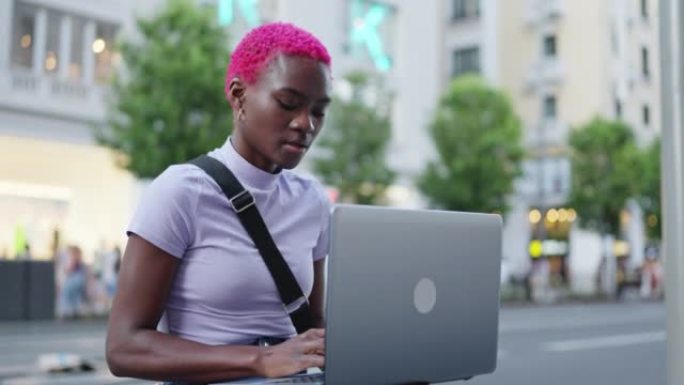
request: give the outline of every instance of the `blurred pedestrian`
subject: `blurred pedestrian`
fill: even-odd
[[[102,280],[103,271],[106,263],[107,255],[109,251],[106,246],[106,241],[102,240],[99,245],[97,249],[94,251],[92,264],[91,265],[91,272],[96,279]]]
[[[86,296],[87,269],[82,260],[82,252],[80,248],[76,246],[69,246],[67,249],[67,260],[65,268],[63,281],[61,287],[59,300],[60,318],[68,318],[80,316]]]
[[[640,294],[644,298],[660,298],[663,294],[663,271],[658,254],[657,249],[653,246],[646,249],[645,258],[642,266],[642,270]]]
[[[310,329],[298,335],[262,258],[231,204],[213,179],[197,166],[186,164],[169,167],[151,184],[128,230],[129,239],[124,254],[117,292],[110,318],[107,342],[107,362],[115,375],[196,383],[204,383],[249,376],[275,377],[293,374],[313,366],[323,366],[324,333],[322,329]],[[327,255],[328,241],[329,204],[324,188],[315,180],[292,173],[320,131],[330,99],[330,58],[327,50],[315,36],[291,24],[271,23],[254,29],[244,37],[233,52],[225,81],[225,92],[233,110],[234,131],[222,147],[209,153],[211,164],[228,167],[246,190],[240,196],[251,213],[262,216],[278,249],[304,295],[294,313],[310,315],[310,324],[320,328],[323,324],[324,259]],[[156,330],[162,317],[161,328],[168,330],[170,336]]]
[[[24,249],[22,252],[17,255],[17,259],[20,260],[29,261],[33,259],[33,256],[31,252],[31,248],[29,243],[28,242],[24,245]]]
[[[121,261],[121,252],[119,247],[117,246],[105,253],[102,274],[102,282],[105,288],[109,305],[111,306],[111,302],[117,290],[117,282]]]

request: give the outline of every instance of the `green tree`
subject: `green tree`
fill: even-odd
[[[119,48],[124,66],[114,77],[107,126],[98,130],[97,135],[100,143],[114,149],[123,156],[117,157],[117,163],[140,177],[147,178],[156,176],[169,165],[185,161],[222,144],[232,129],[231,109],[223,94],[223,81],[228,58],[227,37],[223,30],[216,24],[214,12],[210,8],[194,6],[190,0],[170,0],[162,11],[154,18],[136,20],[140,36],[120,42]]]
[[[642,188],[640,204],[644,211],[647,226],[646,227],[647,236],[651,239],[661,239],[662,234],[661,225],[661,140],[657,139],[644,151],[644,172],[640,179],[642,182]]]
[[[391,97],[376,80],[361,72],[354,72],[345,77],[351,88],[351,98],[347,101],[334,97],[329,112],[330,117],[318,141],[319,155],[314,158],[313,163],[314,170],[326,184],[337,187],[340,201],[364,204],[376,204],[383,198],[386,189],[394,180],[395,174],[385,163],[386,148],[391,137],[391,128],[389,116]],[[374,101],[367,103],[363,101],[363,95],[374,95]]]
[[[514,180],[521,172],[520,162],[525,154],[520,144],[521,134],[520,122],[515,114],[507,97],[500,92],[486,85],[480,78],[473,76],[463,76],[454,80],[440,100],[430,128],[430,133],[438,155],[437,160],[429,163],[426,169],[419,179],[418,186],[434,206],[450,210],[505,213],[508,209],[506,198],[512,192]]]
[[[583,227],[597,231],[604,235],[619,236],[620,226],[620,215],[628,199],[638,197],[642,189],[643,157],[636,145],[633,133],[625,123],[597,118],[571,132],[569,141],[572,151],[572,183],[569,203],[577,211],[580,223]]]

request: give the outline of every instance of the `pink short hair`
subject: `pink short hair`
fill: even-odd
[[[279,54],[285,54],[310,58],[323,63],[330,67],[331,59],[326,47],[312,34],[290,23],[275,22],[262,25],[252,30],[242,38],[232,54],[226,75],[225,86],[226,95],[228,94],[230,81],[237,76],[248,84],[254,84],[265,67]]]

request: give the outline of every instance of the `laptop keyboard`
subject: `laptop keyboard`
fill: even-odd
[[[316,373],[314,374],[305,374],[287,378],[270,380],[264,383],[271,384],[317,384],[324,385],[324,377],[323,373]]]

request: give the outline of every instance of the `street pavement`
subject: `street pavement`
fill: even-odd
[[[498,366],[493,374],[480,376],[461,384],[474,385],[534,385],[666,385],[666,362],[665,307],[663,303],[635,303],[578,305],[520,308],[503,310],[500,315],[499,355]]]
[[[116,378],[107,371],[104,355],[106,320],[81,320],[83,321],[21,322],[6,322],[0,323],[0,385],[37,385],[48,384],[81,385],[113,384],[122,385],[155,384],[151,382]],[[60,373],[50,374],[42,372],[38,366],[38,359],[40,355],[52,353],[72,353],[81,356],[94,366],[94,371],[88,372]]]
[[[498,366],[495,373],[476,377],[466,382],[449,383],[455,385],[536,385],[592,385],[665,385],[665,308],[663,302],[646,302],[632,301],[627,303],[593,304],[582,305],[506,306],[501,310]],[[0,384],[17,385],[63,384],[67,385],[93,384],[150,385],[154,382],[115,378],[108,373],[104,360],[104,340],[106,321],[102,320],[84,321],[17,323],[0,323]],[[41,353],[66,352],[79,354],[95,365],[93,372],[46,374],[37,368],[37,358]]]

